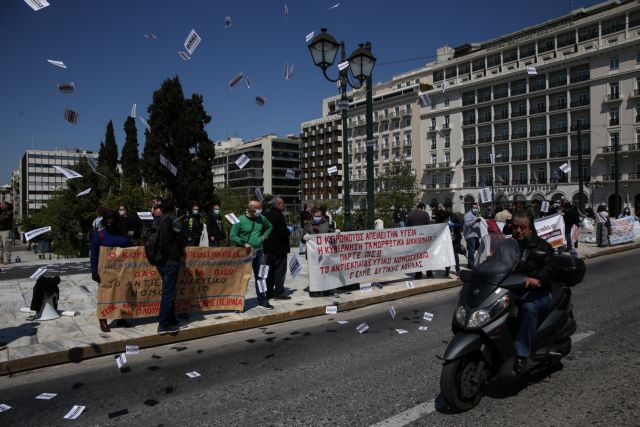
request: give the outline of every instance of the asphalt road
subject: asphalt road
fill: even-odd
[[[586,281],[574,288],[574,310],[578,323],[578,341],[559,369],[544,372],[523,383],[515,383],[491,391],[473,411],[451,416],[439,397],[440,356],[451,336],[450,323],[458,291],[454,289],[423,295],[335,315],[292,322],[141,351],[139,355],[130,357],[124,369],[118,369],[112,356],[0,378],[0,402],[13,407],[0,415],[0,425],[68,425],[63,416],[75,405],[87,406],[76,422],[82,425],[320,425],[365,426],[387,421],[386,425],[556,425],[560,426],[607,425],[637,425],[640,414],[640,359],[637,355],[637,344],[640,340],[639,288],[637,278],[640,274],[640,249],[589,260]],[[59,394],[51,400],[35,400],[35,396],[45,392]],[[361,336],[354,328],[365,321],[371,328]],[[432,323],[421,320],[425,310],[435,314]],[[185,374],[196,370],[201,376],[191,380]],[[392,304],[398,314],[393,320],[388,311]],[[407,329],[408,334],[398,335],[395,328]],[[428,331],[418,331],[420,325],[429,326]],[[349,320],[348,324],[340,325],[335,320]]]
[[[0,266],[0,280],[9,280],[24,279],[30,277],[38,268],[43,267],[47,268],[46,275],[67,275],[84,274],[90,272],[90,264],[87,260],[83,262],[55,263],[47,265],[21,265],[18,263],[13,263],[8,266]]]

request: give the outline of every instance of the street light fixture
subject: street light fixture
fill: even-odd
[[[337,78],[333,79],[327,75],[326,70],[334,63],[339,47],[341,55],[341,63],[347,61],[344,42],[337,43],[334,37],[327,33],[326,29],[322,28],[320,33],[310,41],[308,47],[315,65],[321,68],[326,79],[332,82],[339,82],[341,93],[340,108],[342,119],[343,158],[344,168],[343,186],[344,192],[343,202],[344,210],[344,229],[347,231],[351,229],[351,209],[349,167],[349,153],[347,129],[347,113],[348,109],[347,86],[358,90],[366,83],[366,135],[367,139],[366,148],[367,174],[367,228],[373,228],[374,215],[373,154],[373,128],[372,83],[371,75],[376,59],[372,54],[370,43],[362,44],[351,55],[348,60],[348,65],[340,70]],[[348,76],[350,71],[352,78],[358,79],[359,84],[353,83]]]

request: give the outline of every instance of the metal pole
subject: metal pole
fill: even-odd
[[[577,138],[578,160],[578,178],[579,192],[578,211],[583,214],[585,209],[584,202],[584,180],[582,164],[582,153],[581,128],[581,124],[579,121],[577,124]]]
[[[615,211],[613,211],[613,215],[617,216],[620,212],[620,208],[619,183],[619,163],[618,159],[619,145],[619,136],[614,143],[614,183],[615,205]],[[610,212],[612,210],[611,205],[609,208]]]
[[[344,194],[343,199],[344,221],[343,229],[346,231],[351,231],[351,211],[350,188],[350,165],[348,139],[348,129],[347,122],[348,110],[343,108],[341,112],[342,120],[342,131],[343,153],[343,188]],[[343,101],[347,101],[347,79],[348,67],[340,71],[339,80],[340,78],[341,100]],[[341,49],[341,62],[346,61],[346,55],[344,43],[343,41],[340,45]]]
[[[372,86],[372,77],[370,76],[366,78],[366,137],[367,141],[366,152],[367,191],[367,229],[373,229],[374,225],[374,217],[375,213],[374,200],[374,178],[373,155],[373,147],[370,142],[373,138],[373,117]],[[367,42],[365,47],[370,48],[371,44]]]

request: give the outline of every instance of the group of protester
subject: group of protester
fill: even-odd
[[[268,301],[272,299],[291,299],[284,287],[288,254],[290,250],[289,236],[292,230],[287,225],[283,214],[284,208],[283,199],[275,197],[270,201],[269,210],[263,215],[261,202],[253,200],[248,203],[246,211],[231,228],[227,243],[219,203],[214,203],[209,213],[202,212],[198,203],[193,204],[189,213],[180,217],[176,216],[176,208],[174,200],[156,198],[152,201],[151,212],[154,220],[143,223],[136,215],[129,215],[127,206],[120,204],[117,211],[99,207],[96,212],[98,216],[94,221],[91,242],[91,267],[92,279],[99,283],[98,263],[101,246],[126,248],[142,243],[145,235],[157,233],[157,247],[160,252],[155,266],[162,279],[162,294],[158,319],[158,334],[177,333],[181,327],[175,312],[176,286],[180,266],[186,246],[219,246],[228,244],[233,246],[250,248],[253,254],[252,268],[254,275],[258,305],[269,310],[275,309]],[[269,270],[266,280],[266,291],[261,290],[259,272],[261,265],[269,265]],[[106,319],[99,319],[102,332],[110,332],[110,327]],[[118,319],[115,325],[129,328],[129,322],[124,319]]]

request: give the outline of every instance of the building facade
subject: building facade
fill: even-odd
[[[55,192],[66,185],[67,178],[52,167],[56,165],[71,168],[83,157],[90,157],[97,159],[97,153],[80,149],[72,150],[27,150],[22,157],[17,173],[14,173],[12,182],[14,206],[14,214],[17,222],[21,222],[25,218],[40,210],[52,196]]]
[[[227,186],[234,190],[234,194],[247,200],[256,196],[255,189],[259,188],[265,194],[277,195],[284,200],[286,212],[295,212],[300,211],[301,149],[300,139],[290,136],[279,138],[275,135],[267,135],[256,139],[247,141],[237,138],[231,138],[225,141],[216,142],[216,155],[212,169],[214,186],[218,188]],[[238,167],[235,162],[244,154],[250,159],[248,164],[242,168]],[[287,171],[292,171],[294,175],[287,176]]]
[[[575,10],[568,15],[486,42],[439,50],[438,60],[431,65],[434,88],[427,92],[432,104],[421,109],[422,131],[420,142],[426,145],[427,158],[423,166],[423,201],[432,205],[440,203],[452,205],[456,211],[463,211],[472,201],[479,201],[480,188],[492,188],[497,204],[512,200],[555,199],[564,197],[578,201],[578,151],[581,146],[583,157],[581,167],[586,184],[582,198],[590,205],[605,203],[615,213],[623,206],[640,207],[640,8],[638,1],[611,1]],[[616,175],[618,179],[618,202],[615,197]]]

